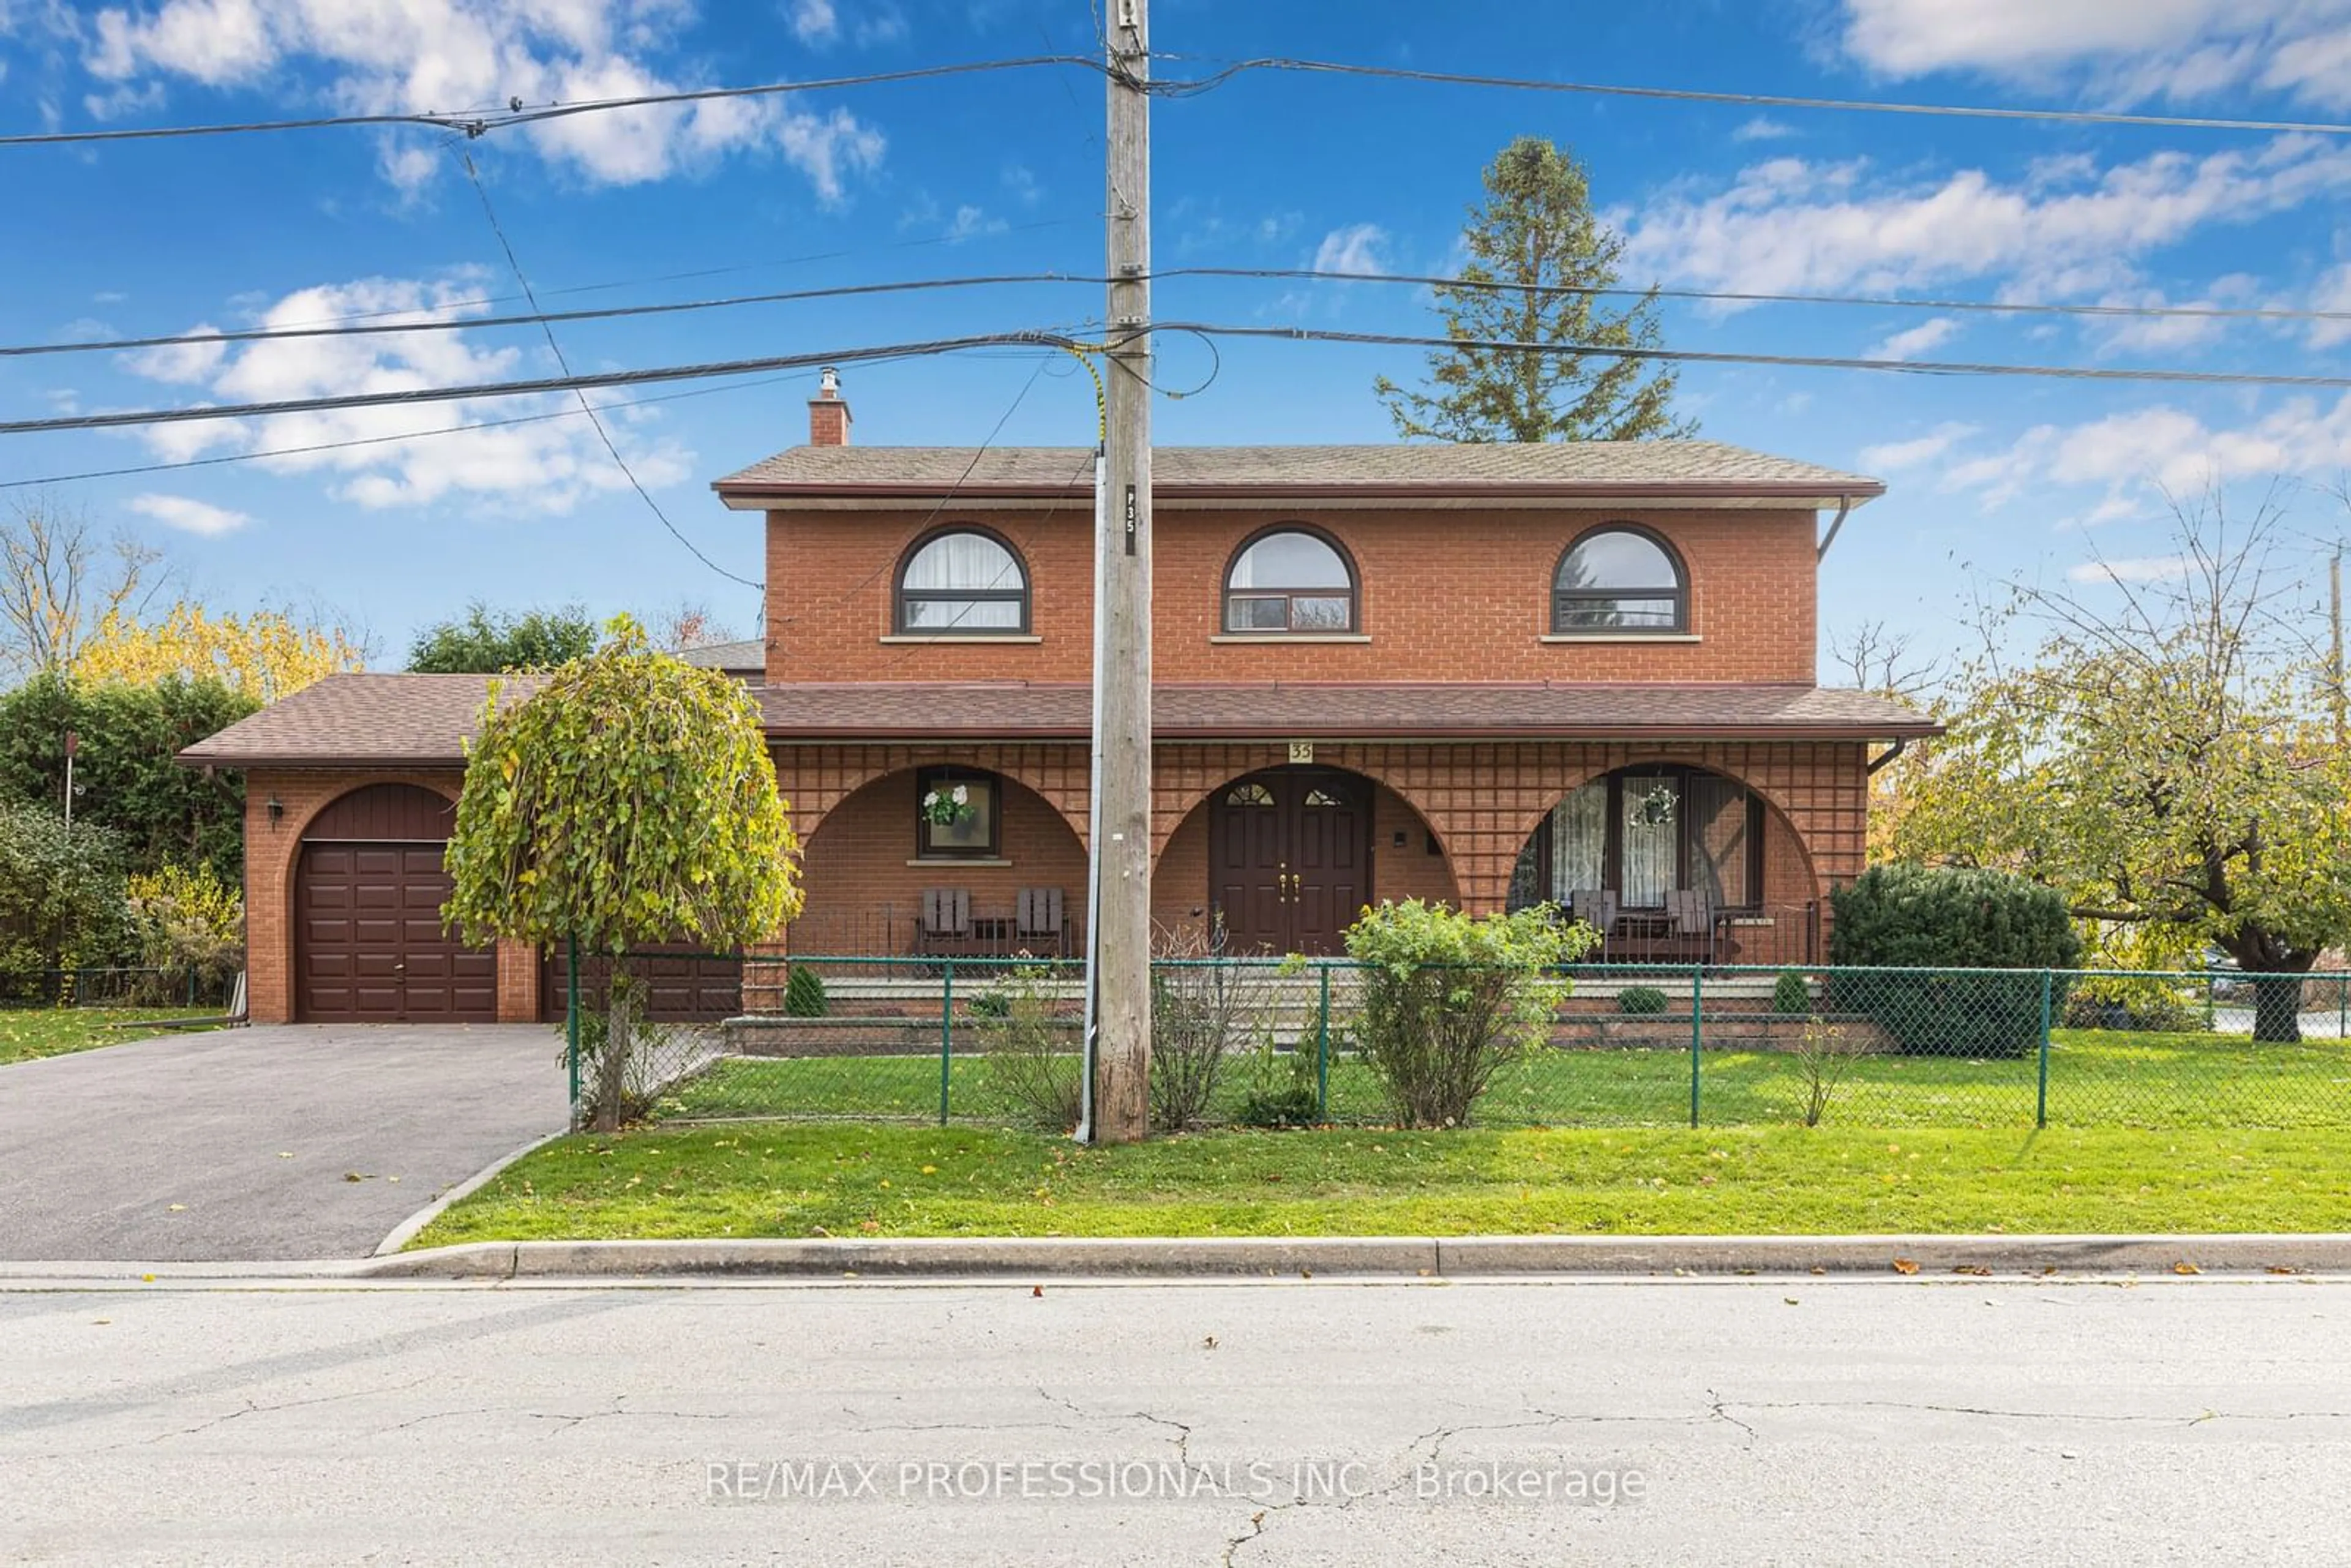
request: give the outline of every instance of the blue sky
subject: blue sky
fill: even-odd
[[[2078,303],[2201,304],[2351,311],[2351,138],[1980,121],[1573,97],[1263,74],[1155,110],[1158,264],[1444,271],[1481,164],[1517,133],[1572,144],[1627,244],[1628,278],[1683,287]],[[1100,267],[1102,83],[1092,73],[1034,71],[554,122],[471,144],[509,239],[550,308],[967,274]],[[595,97],[1093,48],[1083,0],[150,0],[126,7],[0,0],[0,131],[162,124]],[[1707,89],[2328,120],[2351,117],[2351,0],[1773,0],[1663,6],[1322,5],[1156,0],[1155,46],[1216,58],[1270,54]],[[2351,464],[2351,402],[2335,393],[1691,366],[1682,401],[1708,436],[1880,475],[1893,488],[1844,530],[1823,580],[1824,632],[1877,616],[1952,646],[1968,569],[2053,580],[2102,559],[2147,580],[2172,570],[2161,487],[2289,476],[2295,528],[2332,538],[2344,517],[2322,488]],[[513,309],[515,285],[449,138],[338,130],[4,152],[11,243],[0,248],[0,340],[16,344],[316,319],[363,311]],[[756,596],[710,572],[668,536],[576,416],[286,457],[57,485],[54,499],[158,543],[214,603],[321,603],[366,629],[395,666],[414,630],[475,598],[652,612],[694,601],[747,632]],[[2351,324],[1969,316],[1879,308],[1687,306],[1667,312],[1670,344],[1721,350],[2345,374]],[[553,361],[533,328],[0,362],[7,418],[550,373]],[[1088,321],[1101,292],[1077,284],[778,305],[562,329],[576,369],[690,362]],[[673,398],[676,386],[612,393],[611,434],[680,529],[730,570],[758,577],[757,521],[719,508],[706,482],[803,437],[810,376]],[[862,444],[1033,443],[1090,442],[1092,395],[1075,366],[1009,352],[852,369],[846,380]],[[1230,342],[1213,386],[1156,412],[1163,442],[1379,441],[1392,434],[1369,382],[1419,371],[1411,350]],[[557,398],[0,440],[0,481],[411,432],[560,411]],[[1165,281],[1162,318],[1425,332],[1426,298],[1397,285]],[[1161,380],[1196,382],[1206,356],[1167,338]]]

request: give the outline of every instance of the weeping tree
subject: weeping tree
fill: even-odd
[[[495,684],[469,758],[446,862],[454,887],[444,919],[474,944],[502,936],[546,945],[576,942],[581,952],[613,956],[656,944],[683,941],[725,951],[771,939],[800,911],[797,841],[779,795],[757,705],[737,682],[653,650],[636,622],[618,617],[595,653],[560,664],[525,701],[505,701]],[[614,965],[592,1091],[596,1130],[615,1127],[632,1071],[633,1013],[642,1001]]]
[[[2057,887],[2077,917],[2125,934],[2128,949],[2180,963],[2210,945],[2231,956],[2252,981],[2256,1040],[2298,1040],[2303,977],[2325,951],[2351,936],[2351,757],[2327,716],[2325,672],[2303,571],[2278,551],[2274,496],[2246,519],[2231,519],[2218,488],[2193,503],[2175,503],[2171,555],[2125,562],[2094,561],[2061,588],[2011,584],[1986,607],[1984,651],[1957,674],[1947,706],[1949,728],[1906,779],[1891,846],[1901,858],[2004,867]]]
[[[1654,349],[1663,342],[1654,291],[1620,310],[1604,307],[1600,290],[1615,288],[1625,242],[1593,213],[1587,173],[1573,154],[1542,137],[1514,140],[1483,172],[1485,200],[1470,207],[1461,240],[1465,257],[1454,281],[1432,287],[1433,302],[1454,345],[1429,354],[1429,390],[1412,392],[1380,376],[1374,386],[1403,437],[1471,443],[1623,440],[1689,435],[1695,425],[1672,414],[1675,372],[1654,361],[1609,355],[1607,348]],[[1552,345],[1546,353],[1479,347],[1484,341]]]

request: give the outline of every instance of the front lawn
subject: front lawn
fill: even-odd
[[[2057,1030],[2050,1054],[2048,1112],[2053,1127],[2351,1129],[2351,1044],[2331,1039],[2282,1046],[2224,1034]],[[674,1085],[662,1113],[674,1119],[751,1117],[936,1119],[940,1107],[940,1066],[936,1054],[722,1059]],[[1687,1126],[1690,1112],[1690,1058],[1687,1048],[1549,1050],[1501,1070],[1475,1113],[1485,1126]],[[1878,1054],[1857,1057],[1825,1114],[1831,1126],[2025,1128],[2034,1124],[2039,1086],[2037,1056],[1994,1060]],[[1704,1125],[1800,1122],[1804,1093],[1796,1056],[1786,1051],[1709,1049],[1702,1053],[1699,1115]],[[949,1068],[948,1109],[954,1120],[1011,1125],[1021,1118],[991,1081],[986,1058],[959,1051]],[[1359,1060],[1342,1054],[1331,1063],[1327,1113],[1330,1121],[1375,1123],[1389,1119],[1375,1078]],[[1246,1057],[1228,1066],[1211,1120],[1236,1120],[1252,1066]]]
[[[569,1136],[525,1158],[429,1227],[415,1246],[491,1239],[860,1236],[1137,1236],[2203,1231],[2351,1230],[2351,1185],[2342,1180],[2341,1134],[2310,1131],[1951,1130],[1770,1127],[1687,1130],[1470,1130],[1417,1134],[1366,1129],[1193,1134],[1121,1148],[1088,1149],[1051,1135],[953,1127],[762,1124],[653,1128],[620,1136]]]
[[[148,1037],[156,1031],[133,1028],[112,1029],[110,1025],[189,1016],[188,1007],[165,1009],[59,1008],[0,1009],[0,1065],[74,1052]]]

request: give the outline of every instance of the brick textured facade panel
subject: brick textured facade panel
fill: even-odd
[[[1164,682],[1361,681],[1813,682],[1815,674],[1815,515],[1806,510],[1348,510],[1309,507],[1295,511],[1162,509],[1155,518],[1154,674]],[[1088,506],[972,513],[774,511],[767,515],[768,581],[792,586],[772,606],[768,664],[770,682],[1017,680],[1081,683],[1089,677],[1092,629],[1092,517]],[[1635,521],[1664,536],[1684,558],[1695,643],[1648,639],[1547,643],[1552,577],[1562,551],[1580,533],[1610,521]],[[1360,643],[1218,643],[1227,563],[1254,532],[1300,521],[1321,528],[1343,546],[1357,566]],[[987,528],[1012,544],[1029,566],[1033,642],[890,643],[896,572],[908,549],[929,529],[962,521]]]

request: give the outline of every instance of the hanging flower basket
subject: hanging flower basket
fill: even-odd
[[[922,801],[922,814],[928,822],[937,827],[951,827],[968,820],[974,813],[967,787],[960,784],[944,790],[935,789],[926,791]]]
[[[1627,822],[1634,827],[1656,828],[1670,825],[1675,820],[1677,802],[1676,794],[1669,786],[1659,784],[1653,787],[1633,803],[1627,814]]]

